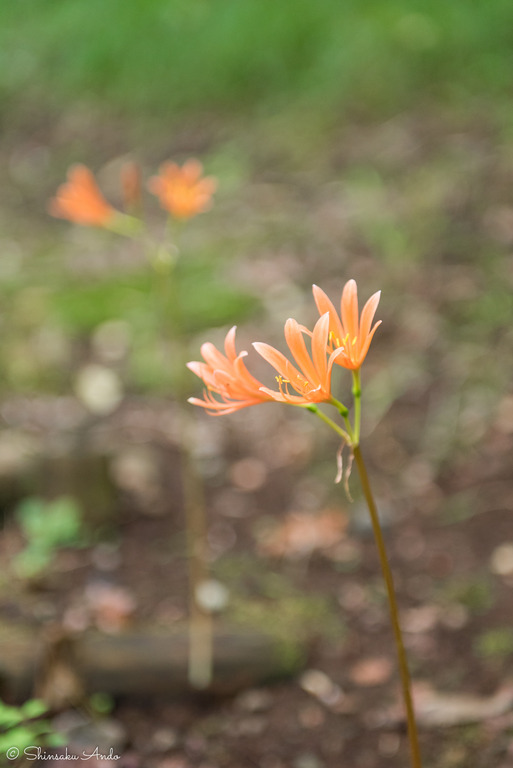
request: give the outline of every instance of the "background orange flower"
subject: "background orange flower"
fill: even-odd
[[[59,187],[55,196],[49,203],[49,214],[59,218],[63,218],[78,224],[89,226],[105,226],[116,216],[117,212],[104,198],[91,171],[84,165],[78,164],[68,170],[68,181]]]
[[[202,177],[203,168],[200,162],[194,159],[189,159],[182,167],[172,162],[165,163],[161,166],[159,175],[151,178],[148,183],[148,189],[160,199],[161,206],[176,218],[185,220],[207,210],[211,207],[211,198],[217,187],[217,180],[212,177]]]

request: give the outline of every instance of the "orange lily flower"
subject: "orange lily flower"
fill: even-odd
[[[365,304],[360,317],[358,308],[357,283],[351,278],[344,287],[341,300],[341,313],[340,317],[327,295],[317,286],[313,285],[313,293],[320,315],[329,314],[329,328],[328,351],[332,352],[338,350],[340,354],[336,357],[335,362],[346,369],[359,370],[367,354],[373,336],[381,321],[377,322],[371,327],[380,298],[380,291],[373,294]]]
[[[328,359],[326,353],[329,339],[330,321],[330,314],[326,312],[317,322],[312,333],[291,318],[285,323],[285,337],[290,350],[298,366],[298,369],[280,352],[268,344],[257,342],[253,344],[257,352],[278,371],[277,379],[279,386],[278,393],[263,386],[262,391],[276,401],[295,405],[299,405],[333,401],[331,390],[331,379],[332,367],[338,356],[344,353],[342,349],[333,350]],[[311,336],[311,356],[308,351],[303,336],[306,333]]]
[[[204,399],[194,398],[189,398],[189,403],[203,407],[213,415],[219,415],[232,413],[242,408],[274,399],[262,390],[262,384],[249,373],[242,359],[248,354],[244,351],[237,354],[235,346],[235,339],[236,327],[234,326],[226,335],[224,347],[225,351],[225,356],[211,343],[202,344],[201,353],[205,362],[190,362],[186,365],[190,370],[203,380],[207,388],[204,394]]]
[[[49,207],[50,214],[59,218],[63,218],[78,224],[89,226],[106,226],[118,213],[104,198],[91,171],[85,165],[76,165],[68,170],[68,181],[59,187],[55,196],[50,202]]]
[[[159,175],[153,177],[149,180],[148,187],[151,192],[159,197],[161,206],[176,218],[185,220],[207,210],[211,207],[211,198],[217,187],[217,181],[212,177],[202,177],[203,168],[200,162],[194,159],[190,159],[181,167],[172,162],[165,163],[161,166]]]

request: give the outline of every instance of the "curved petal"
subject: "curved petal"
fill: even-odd
[[[361,341],[365,339],[369,333],[380,299],[381,291],[378,291],[371,296],[363,307],[360,320],[360,335]]]
[[[207,364],[195,361],[191,361],[186,364],[186,367],[190,370],[196,375],[201,378],[203,378],[205,368]]]
[[[247,352],[241,352],[234,362],[234,372],[237,377],[249,391],[257,392],[261,389],[261,384],[247,369],[243,361],[243,357],[247,356]]]
[[[236,359],[237,355],[235,344],[236,326],[233,326],[228,332],[225,338],[224,346],[226,357],[232,362]]]
[[[230,368],[229,362],[223,354],[210,342],[207,342],[201,345],[201,353],[204,359],[209,366],[214,369],[229,370]]]
[[[190,404],[203,407],[210,415],[217,416],[229,414],[233,413],[242,408],[254,404],[251,402],[234,402],[233,404],[214,401],[204,401],[197,398],[189,398],[188,401]]]
[[[312,356],[317,374],[318,380],[323,388],[329,390],[329,384],[327,374],[328,370],[327,363],[327,346],[330,323],[330,315],[327,311],[317,322],[314,328],[312,338]]]
[[[362,364],[367,354],[370,344],[375,333],[382,321],[380,319],[374,326],[363,343],[362,347],[359,353],[358,362],[358,368]]]
[[[276,391],[266,387],[261,387],[261,392],[267,397],[277,402],[296,405],[302,404],[308,401],[303,397],[299,395],[295,395],[287,394],[282,391]]]
[[[341,346],[344,335],[342,324],[334,305],[324,291],[316,285],[312,286],[314,299],[320,315],[322,315],[329,311],[330,321],[330,330],[333,335],[333,343],[337,346]]]
[[[348,342],[350,345],[353,340],[358,337],[359,324],[358,311],[358,307],[357,286],[355,280],[351,279],[345,284],[342,295],[341,302],[341,315],[343,327],[343,336],[349,335]]]
[[[309,381],[310,385],[314,387],[318,384],[319,378],[315,367],[308,353],[301,328],[294,319],[290,318],[286,321],[285,328],[285,339],[294,358],[304,375]]]
[[[338,347],[330,356],[328,362],[328,367],[331,371],[331,368],[335,363],[340,366],[344,368],[349,370],[353,370],[359,367],[359,365],[355,365],[353,360],[348,354],[344,347]]]
[[[293,387],[293,382],[304,379],[300,373],[283,354],[270,345],[260,342],[254,342],[253,346],[258,353],[282,376],[285,381],[290,381]]]
[[[223,371],[217,370],[214,375],[214,385],[213,390],[222,396],[231,400],[243,400],[255,398],[258,399],[259,395],[259,389],[249,389],[234,376]]]

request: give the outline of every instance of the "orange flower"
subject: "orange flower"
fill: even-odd
[[[181,167],[171,162],[165,163],[161,166],[159,175],[151,178],[148,184],[149,190],[159,198],[162,207],[178,219],[188,219],[209,209],[211,205],[211,198],[217,187],[217,181],[212,177],[202,177],[203,168],[200,162],[194,159],[190,159]]]
[[[380,290],[372,295],[365,305],[359,318],[357,290],[356,282],[351,278],[344,287],[341,300],[341,316],[339,317],[333,304],[324,292],[317,286],[313,285],[313,293],[320,315],[329,314],[329,329],[328,352],[339,351],[340,354],[336,357],[335,362],[346,369],[356,370],[360,368],[366,356],[374,334],[381,321],[377,321],[371,329],[372,322],[380,299]]]
[[[338,349],[333,351],[328,358],[326,354],[329,338],[330,318],[327,312],[317,322],[312,333],[292,319],[288,319],[285,325],[285,339],[299,368],[295,367],[283,354],[268,344],[257,342],[253,344],[258,353],[278,371],[277,379],[279,386],[278,393],[263,386],[262,391],[276,401],[297,405],[333,401],[331,390],[331,376],[333,363],[344,350]],[[308,351],[302,334],[311,335],[311,357]]]
[[[50,214],[56,217],[67,219],[75,223],[88,226],[107,226],[118,212],[103,198],[92,173],[85,165],[76,165],[68,170],[68,181],[59,187],[55,196],[50,202],[49,207]]]
[[[205,362],[188,362],[187,367],[203,380],[207,388],[204,394],[204,400],[197,398],[189,398],[188,402],[203,407],[213,415],[228,414],[245,407],[272,400],[271,396],[262,391],[262,384],[248,372],[243,361],[248,352],[243,351],[237,355],[235,347],[235,326],[226,335],[224,347],[225,355],[218,351],[212,343],[204,343],[200,349]]]

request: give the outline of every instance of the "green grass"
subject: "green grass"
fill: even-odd
[[[183,110],[279,111],[307,104],[310,110],[332,113],[345,109],[360,114],[391,112],[424,100],[439,100],[466,105],[474,100],[509,99],[513,53],[513,5],[507,0],[471,4],[462,0],[434,0],[429,5],[418,0],[279,0],[88,0],[18,0],[14,3],[3,3],[0,12],[0,95],[14,104],[32,99],[59,102],[90,101],[135,115],[142,110],[152,114],[172,116]]]

